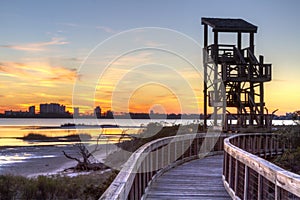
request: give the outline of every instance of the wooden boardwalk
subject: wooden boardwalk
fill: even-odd
[[[222,178],[222,171],[223,155],[218,155],[214,156],[207,157],[203,159],[197,159],[179,166],[168,171],[152,183],[152,184],[146,193],[146,198],[144,198],[148,200],[161,199],[201,199],[206,200],[210,199],[229,200],[231,199],[227,193],[223,185]]]

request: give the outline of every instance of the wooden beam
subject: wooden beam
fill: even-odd
[[[218,76],[218,33],[216,30],[214,33],[214,58],[213,58],[215,63],[214,64],[214,95],[215,101],[219,101],[219,99],[218,94],[219,96],[218,87],[218,82],[217,84]],[[213,122],[213,126],[217,126],[217,118],[218,108],[216,107],[214,107]]]
[[[265,124],[263,120],[264,120],[264,115],[263,117],[264,113],[264,85],[262,81],[259,85],[260,91],[260,113],[261,117],[260,115],[261,121],[260,119],[261,123],[261,126],[264,126]],[[261,75],[263,75],[263,71],[262,66],[264,62],[263,56],[259,56],[259,64],[260,62],[259,73]]]
[[[254,32],[250,33],[249,44],[250,50],[254,56],[254,33],[252,33]]]
[[[204,75],[204,83],[203,81],[204,87],[204,91],[203,89],[204,97],[204,130],[208,129],[207,128],[207,117],[208,119],[207,108],[208,104],[207,103],[208,98],[207,89],[208,74],[207,73],[207,63],[206,63],[208,55],[207,49],[208,43],[208,26],[206,23],[204,26],[204,42],[203,57]]]
[[[208,26],[206,23],[204,26],[204,47],[205,49],[208,45]]]
[[[213,58],[217,65],[217,63],[218,59],[217,61],[218,55],[218,33],[216,30],[214,33],[214,48],[213,52],[214,50],[213,56],[214,54],[214,58]]]
[[[238,32],[237,37],[237,46],[238,50],[241,50],[242,46],[242,33],[240,32]]]

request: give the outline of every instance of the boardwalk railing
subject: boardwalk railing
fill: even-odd
[[[146,144],[133,153],[113,182],[101,197],[100,199],[107,199],[111,200],[118,199],[141,199],[147,187],[153,179],[157,177],[165,171],[181,163],[204,156],[211,151],[215,152],[218,151],[222,151],[224,147],[223,144],[226,135],[214,134],[190,134],[164,138],[159,139]]]
[[[249,200],[256,199],[260,200],[271,199],[282,199],[286,200],[291,199],[295,199],[300,200],[300,175],[295,174],[287,171],[269,162],[262,158],[266,158],[282,154],[284,150],[284,146],[281,140],[275,134],[251,134],[247,135],[238,135],[227,138],[224,141],[224,154],[223,181],[226,189],[233,199],[240,199]]]

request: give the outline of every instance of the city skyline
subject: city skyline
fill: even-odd
[[[175,116],[185,115],[189,115],[194,117],[199,116],[197,117],[203,118],[203,113],[166,113],[154,112],[154,110],[150,110],[148,113],[142,112],[135,113],[133,112],[115,112],[111,110],[102,111],[101,106],[96,106],[93,110],[93,112],[86,113],[82,113],[78,107],[73,107],[72,110],[73,112],[68,111],[64,110],[63,113],[65,113],[69,115],[69,117],[95,117],[99,118],[104,117],[108,115],[111,117],[114,117],[110,115],[123,116],[125,116],[129,114],[141,114],[143,115],[148,114],[151,119],[151,116],[160,115],[162,118],[168,116],[177,115]],[[60,106],[65,108],[65,106],[59,103],[42,103],[38,105],[40,106],[32,105],[27,108],[28,109],[22,110],[7,110],[2,113],[0,111],[0,116],[3,115],[3,117],[12,115],[12,113],[16,113],[20,115],[18,116],[25,117],[33,117],[42,114],[40,110],[41,106],[50,105],[55,105]],[[277,120],[294,119],[294,118],[299,120],[300,118],[300,110],[296,110],[298,111],[293,111],[287,112],[283,114],[279,114],[274,113],[274,119]],[[36,107],[38,108],[40,109],[36,109]],[[211,113],[208,114],[211,115]]]
[[[200,19],[205,16],[232,18],[242,18],[248,20],[259,27],[255,42],[256,54],[264,54],[266,62],[272,63],[273,80],[265,85],[266,107],[271,111],[279,109],[278,114],[300,110],[300,84],[299,77],[300,71],[297,58],[300,51],[300,40],[298,36],[300,32],[298,9],[300,5],[298,1],[281,2],[283,1],[262,2],[257,0],[253,2],[242,1],[238,3],[234,1],[212,3],[201,1],[164,1],[138,2],[140,1],[120,2],[92,1],[83,2],[77,1],[70,3],[66,1],[39,2],[33,1],[4,1],[0,3],[0,23],[3,28],[2,37],[0,41],[0,114],[7,110],[24,110],[33,105],[37,105],[41,102],[57,102],[66,105],[66,111],[73,112],[73,107],[78,107],[82,113],[92,113],[94,108],[99,104],[103,110],[115,110],[112,106],[113,94],[118,93],[123,101],[119,103],[124,106],[124,110],[116,104],[117,112],[148,112],[152,110],[163,113],[181,113],[183,103],[192,104],[189,94],[183,89],[177,91],[180,95],[188,97],[178,101],[178,94],[159,84],[142,85],[132,93],[132,89],[124,84],[118,85],[118,81],[122,80],[129,85],[134,85],[138,79],[142,77],[148,80],[166,80],[166,83],[172,83],[175,88],[181,88],[181,84],[175,85],[180,77],[175,73],[170,73],[168,69],[152,63],[167,63],[175,68],[182,78],[189,81],[191,89],[195,93],[198,107],[186,108],[185,112],[194,112],[203,113],[202,77],[191,70],[185,70],[185,64],[167,56],[153,52],[136,52],[118,60],[103,76],[98,85],[90,85],[88,81],[94,74],[100,77],[99,69],[91,68],[83,74],[79,69],[91,50],[100,43],[116,35],[128,30],[145,27],[160,27],[174,30],[186,35],[202,46],[203,40],[203,32]],[[154,47],[166,47],[161,37],[161,43],[156,43],[137,31],[132,33],[136,40],[134,45],[146,45]],[[74,106],[74,87],[75,83],[80,83],[86,92],[94,92],[95,96],[82,96]],[[104,69],[101,63],[116,57],[119,52],[114,51],[113,47],[107,47],[105,55],[99,59],[99,68]],[[131,72],[129,66],[139,66],[146,63],[147,66]],[[201,63],[201,56],[192,52],[188,52],[191,57],[198,57]],[[123,49],[122,43],[118,43],[117,49]],[[233,39],[224,35],[225,40]],[[201,65],[197,68],[201,73]]]

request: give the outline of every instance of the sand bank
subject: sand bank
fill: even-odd
[[[75,147],[72,145],[67,145],[65,146],[50,146],[28,147],[15,147],[9,150],[1,150],[0,153],[5,159],[5,155],[12,157],[12,156],[16,155],[16,157],[21,154],[24,155],[31,155],[25,159],[21,159],[15,162],[3,164],[0,164],[0,174],[7,174],[20,175],[30,177],[35,177],[39,175],[44,175],[65,174],[67,173],[63,173],[64,170],[75,166],[78,162],[66,158],[61,151],[65,151],[69,154],[73,156],[79,156],[77,147]],[[95,155],[96,159],[93,161],[102,161],[109,153],[115,149],[113,145],[109,147],[107,145],[103,145],[103,147]],[[69,170],[68,173],[72,173]]]

